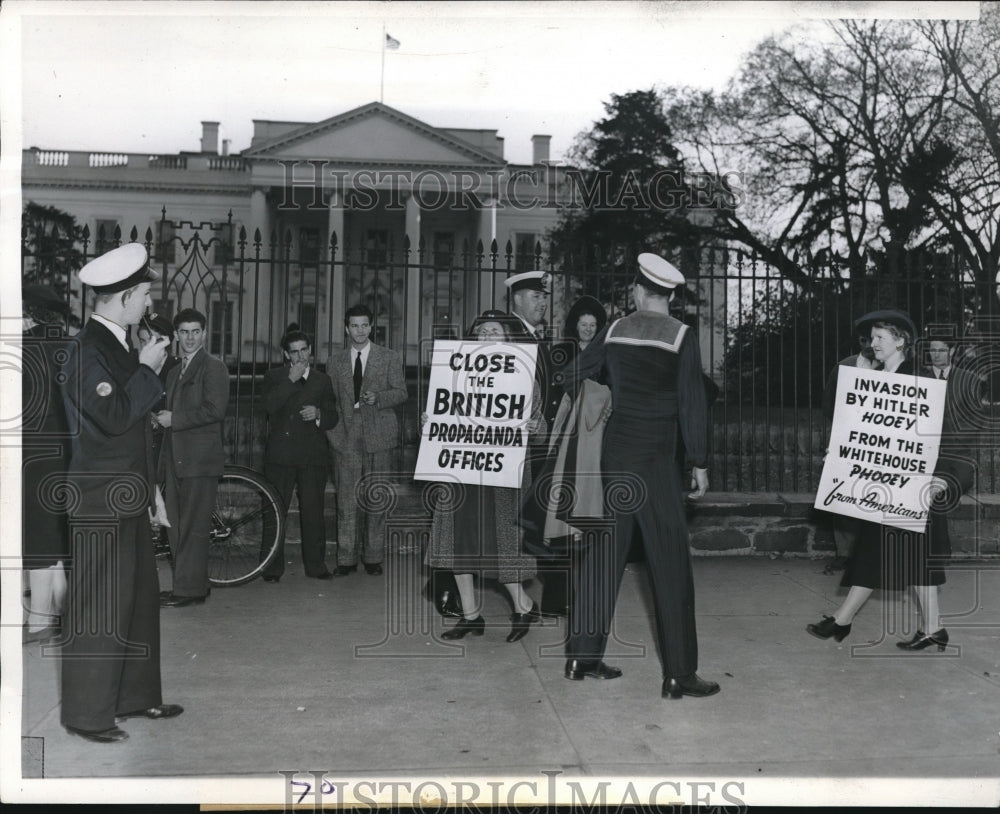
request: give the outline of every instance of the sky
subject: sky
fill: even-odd
[[[0,13],[16,13],[20,23],[21,116],[23,144],[44,149],[166,153],[200,149],[201,120],[218,121],[232,153],[249,147],[253,118],[316,122],[378,99],[433,126],[496,129],[505,140],[505,158],[515,163],[531,162],[531,135],[551,134],[551,158],[561,158],[577,134],[601,118],[610,95],[664,84],[720,88],[735,74],[742,56],[764,37],[797,24],[817,26],[817,18],[830,14],[921,13],[921,4],[848,3],[500,2],[448,3],[400,2],[358,3],[242,2],[4,2]],[[383,53],[383,27],[401,46]],[[9,118],[4,123],[10,136],[17,127]]]

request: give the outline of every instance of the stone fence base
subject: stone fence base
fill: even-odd
[[[813,508],[814,495],[802,493],[709,493],[690,507],[688,514],[692,551],[696,556],[747,555],[809,557],[834,556],[833,515]],[[1000,495],[964,497],[949,517],[953,554],[961,558],[1000,557]],[[390,547],[418,551],[429,539],[431,516],[423,501],[423,482],[403,482],[394,485],[395,492],[387,523]],[[328,485],[326,504],[327,539],[332,543],[337,537],[336,493],[332,485]],[[287,523],[286,539],[293,543],[300,540],[297,505],[293,502]]]

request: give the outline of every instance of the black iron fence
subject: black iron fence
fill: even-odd
[[[75,247],[84,262],[127,240],[144,243],[161,278],[153,287],[154,310],[171,316],[183,307],[194,307],[207,315],[207,350],[225,360],[233,375],[226,443],[231,462],[259,467],[267,428],[259,400],[260,377],[267,367],[281,363],[280,338],[292,322],[314,337],[315,363],[322,368],[331,355],[345,346],[342,323],[345,307],[363,301],[376,315],[373,340],[398,350],[406,361],[410,400],[402,407],[401,466],[413,461],[430,343],[434,338],[458,336],[484,308],[509,308],[503,279],[518,270],[535,269],[551,273],[553,294],[548,314],[549,336],[559,339],[571,303],[585,293],[601,300],[612,318],[626,313],[632,272],[589,254],[585,263],[546,258],[541,245],[515,252],[513,245],[454,244],[388,236],[357,246],[341,246],[335,233],[322,246],[310,232],[264,234],[233,225],[231,216],[216,222],[172,221],[165,211],[156,231],[91,235],[85,227]],[[856,316],[882,306],[908,309],[920,328],[957,341],[958,352],[983,380],[984,431],[977,451],[980,492],[993,492],[1000,485],[997,422],[1000,411],[1000,315],[995,285],[975,280],[952,256],[932,255],[908,257],[901,275],[890,278],[876,271],[848,276],[832,261],[812,263],[808,284],[794,283],[752,254],[714,245],[673,258],[689,280],[675,301],[676,315],[697,330],[704,369],[720,389],[710,415],[712,490],[733,492],[809,492],[817,486],[829,427],[821,408],[826,378],[839,360],[858,351],[852,325]],[[22,272],[29,278],[37,267],[58,268],[57,258],[41,257],[26,240],[22,248]],[[87,295],[70,280],[70,304],[81,321],[87,316]]]

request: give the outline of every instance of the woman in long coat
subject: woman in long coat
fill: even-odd
[[[504,586],[512,601],[511,628],[506,641],[513,642],[525,637],[531,624],[540,619],[538,608],[525,591],[522,582],[536,575],[536,559],[522,551],[520,528],[517,523],[520,504],[520,489],[462,484],[451,484],[439,494],[432,523],[432,535],[426,563],[434,567],[453,571],[464,613],[457,624],[442,634],[445,639],[459,639],[469,634],[483,635],[486,623],[480,612],[480,600],[475,591],[474,577],[496,579]],[[475,321],[469,332],[469,339],[484,342],[510,341],[509,315],[500,311],[487,311]],[[541,443],[545,437],[540,393],[533,391],[531,418],[528,423],[529,443]],[[526,488],[530,479],[529,468],[525,465],[522,488]]]
[[[948,446],[948,454],[940,456],[930,486],[932,504],[926,532],[894,528],[873,521],[861,520],[855,545],[846,565],[841,585],[849,589],[846,597],[833,616],[826,616],[819,622],[807,625],[807,631],[817,638],[842,640],[850,633],[853,619],[876,589],[903,590],[912,587],[918,599],[923,625],[912,639],[896,643],[903,650],[921,650],[933,646],[943,651],[949,642],[948,631],[941,626],[938,601],[938,587],[945,582],[945,574],[941,567],[951,554],[947,516],[936,508],[953,504],[961,493],[970,487],[974,471],[966,456],[954,444],[956,427],[951,426],[950,411],[946,408],[942,437],[942,451]],[[912,347],[916,332],[911,319],[903,311],[887,310],[872,313],[858,321],[871,324],[872,348],[884,371],[905,375],[915,375]]]
[[[604,517],[605,513],[601,464],[601,454],[604,428],[612,409],[610,387],[587,378],[581,383],[575,398],[564,394],[553,422],[549,443],[549,456],[530,500],[526,502],[522,522],[525,527],[549,542],[563,538],[565,544],[580,538],[582,532],[572,524],[575,519]],[[564,335],[569,338],[566,349],[568,358],[575,360],[607,322],[607,315],[602,304],[592,297],[584,296],[572,304],[565,323]]]

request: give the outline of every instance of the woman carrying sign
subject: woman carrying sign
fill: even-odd
[[[955,504],[960,494],[971,485],[973,468],[958,456],[941,455],[930,483],[931,510],[926,533],[893,527],[872,521],[860,520],[856,544],[846,564],[841,586],[849,589],[847,596],[833,616],[824,616],[820,622],[807,625],[807,631],[817,638],[842,640],[850,633],[853,619],[875,589],[900,590],[912,586],[918,599],[923,625],[909,641],[896,643],[899,648],[909,650],[922,650],[933,645],[943,652],[948,642],[948,632],[940,625],[938,586],[946,581],[941,565],[950,554],[947,517],[938,509]],[[913,322],[906,313],[895,309],[871,312],[857,321],[860,330],[869,325],[877,370],[904,375],[915,375],[913,345],[916,333]],[[954,432],[947,411],[941,437],[948,438]]]
[[[474,585],[474,574],[482,578],[497,578],[510,595],[514,611],[511,615],[511,629],[506,641],[515,642],[527,635],[530,625],[541,618],[538,609],[523,588],[522,581],[536,576],[536,558],[522,552],[519,528],[517,524],[520,501],[518,488],[456,484],[439,496],[435,509],[427,563],[434,568],[448,569],[454,572],[464,614],[457,624],[442,634],[443,639],[460,639],[469,634],[483,635],[485,627]],[[480,342],[491,343],[510,341],[510,317],[505,312],[491,310],[483,313],[472,325],[467,338]],[[534,387],[530,420],[526,424],[530,444],[543,441],[545,427],[540,394]],[[423,413],[420,424],[426,423],[428,417]],[[523,478],[530,479],[526,465]]]

